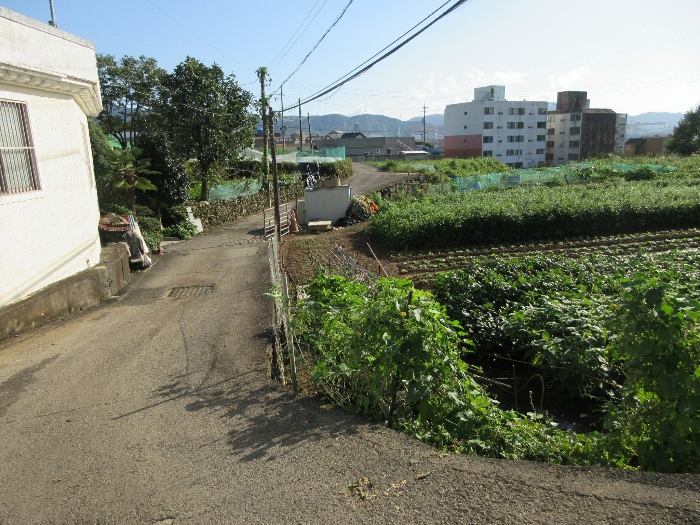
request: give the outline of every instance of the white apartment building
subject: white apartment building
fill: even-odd
[[[627,114],[617,114],[616,130],[615,143],[615,153],[620,156],[624,154],[624,151],[626,140]]]
[[[545,162],[545,152],[548,105],[546,101],[509,101],[505,99],[505,86],[493,86],[474,88],[474,101],[448,105],[444,110],[445,124],[445,136],[444,140],[445,158],[493,157],[515,168],[526,168],[543,166]]]

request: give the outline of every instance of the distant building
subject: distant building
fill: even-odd
[[[626,139],[627,118],[627,114],[617,114],[616,130],[615,143],[615,153],[618,155],[623,155]]]
[[[548,112],[547,119],[546,166],[557,166],[573,161],[588,159],[604,153],[622,153],[625,136],[624,125],[626,121],[626,115],[619,115],[610,109],[600,109],[590,108],[590,102],[585,91],[567,91],[558,93],[556,110]]]
[[[412,137],[366,137],[361,133],[345,133],[342,138],[318,140],[314,140],[314,148],[340,147],[344,145],[346,157],[356,161],[373,160],[378,156],[380,161],[383,157],[400,155],[401,151],[410,150],[415,150],[415,139]]]
[[[626,140],[624,147],[624,155],[627,156],[643,155],[650,156],[662,156],[667,153],[666,146],[670,136],[662,137],[655,137],[634,138]]]
[[[512,167],[537,167],[545,164],[545,156],[547,101],[509,101],[505,99],[505,86],[488,86],[474,89],[474,101],[448,105],[444,111],[445,123],[444,149],[446,158],[494,157]]]

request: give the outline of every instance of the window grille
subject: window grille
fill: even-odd
[[[8,195],[35,191],[40,189],[34,146],[32,139],[28,116],[27,107],[24,103],[0,100],[0,195]]]

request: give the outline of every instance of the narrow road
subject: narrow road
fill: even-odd
[[[442,455],[413,439],[288,390],[265,379],[265,354],[269,339],[270,302],[266,244],[260,238],[262,217],[251,217],[170,247],[153,268],[138,274],[122,296],[88,312],[0,343],[0,524],[275,524],[612,523],[700,523],[700,476],[663,476]],[[200,294],[169,298],[170,290],[180,287],[202,287]],[[362,166],[363,174],[379,184],[384,176]]]

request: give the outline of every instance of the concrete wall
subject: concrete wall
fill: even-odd
[[[88,41],[39,21],[23,16],[0,6],[0,63],[7,63],[18,67],[41,71],[88,81],[98,84],[94,44]]]
[[[41,190],[0,197],[0,307],[18,300],[50,284],[99,264],[100,246],[97,228],[99,214],[86,115],[99,113],[99,89],[92,84],[97,81],[94,49],[90,43],[0,7],[0,99],[26,103],[35,150]],[[64,80],[56,81],[52,75],[61,75]]]
[[[613,153],[615,149],[616,128],[617,116],[612,110],[597,112],[592,112],[584,111],[582,121],[581,150],[580,154],[582,159],[592,158],[603,153]]]

